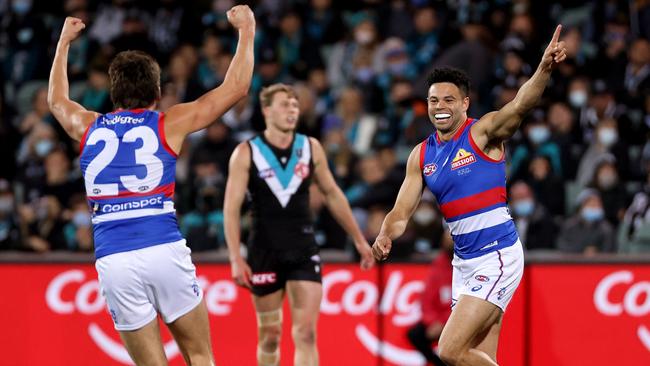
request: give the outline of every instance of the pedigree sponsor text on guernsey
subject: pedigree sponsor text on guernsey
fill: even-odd
[[[135,117],[119,115],[115,115],[111,116],[103,116],[101,120],[101,124],[105,125],[126,124],[139,124],[144,122],[145,118],[143,117]]]

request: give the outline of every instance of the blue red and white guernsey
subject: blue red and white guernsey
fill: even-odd
[[[420,166],[425,183],[437,199],[452,236],[456,255],[463,259],[471,259],[515,244],[519,238],[516,229],[508,210],[506,195],[506,174],[505,159],[494,160],[477,147],[471,135],[470,128],[477,120],[469,117],[449,142],[444,142],[439,139],[437,132],[431,135],[421,144],[420,157]]]
[[[80,165],[84,178],[88,203],[93,212],[92,219],[94,234],[95,256],[99,258],[108,255],[178,241],[183,239],[178,227],[173,200],[175,184],[176,155],[166,142],[164,131],[164,113],[142,109],[134,110],[120,110],[100,116],[87,129],[80,142]]]

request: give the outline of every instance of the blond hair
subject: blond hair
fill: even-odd
[[[289,98],[293,98],[298,99],[297,93],[295,91],[292,87],[286,84],[280,83],[276,83],[262,89],[260,93],[260,102],[262,107],[267,107],[271,105],[273,100],[274,95],[279,92],[283,92],[287,94]]]

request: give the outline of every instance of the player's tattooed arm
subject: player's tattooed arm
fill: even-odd
[[[80,140],[88,125],[94,121],[99,115],[98,113],[86,110],[83,106],[69,99],[69,84],[67,76],[67,65],[68,53],[71,42],[77,38],[86,25],[80,19],[67,16],[57,46],[53,64],[51,69],[48,87],[48,106],[53,115],[59,122],[69,136],[76,140]]]
[[[524,116],[538,103],[547,84],[554,66],[566,60],[566,47],[564,41],[559,41],[562,26],[558,25],[549,44],[544,53],[536,71],[529,80],[524,83],[517,93],[514,99],[499,110],[485,115],[480,120],[472,129],[472,136],[479,147],[483,148],[488,145],[500,147],[502,143],[513,135],[519,127]]]

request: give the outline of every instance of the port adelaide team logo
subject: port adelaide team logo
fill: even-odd
[[[474,154],[465,150],[465,149],[460,148],[451,163],[451,170],[455,170],[459,168],[464,167],[473,163],[476,162],[476,158]]]

